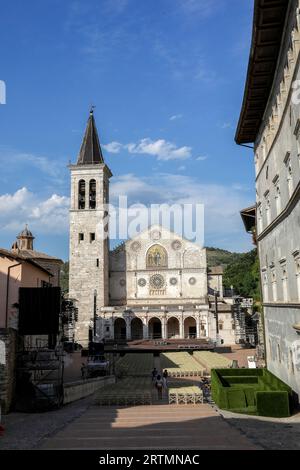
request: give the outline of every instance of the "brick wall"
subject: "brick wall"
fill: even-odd
[[[17,335],[15,330],[11,329],[6,329],[0,328],[0,397],[2,412],[4,413],[8,413],[10,409],[13,402],[15,390],[15,371],[16,357]]]

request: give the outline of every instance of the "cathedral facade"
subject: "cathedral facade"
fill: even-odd
[[[158,225],[149,228],[113,250],[109,251],[107,212],[105,204],[109,202],[109,180],[112,175],[104,160],[96,128],[93,112],[91,111],[85,134],[76,165],[70,165],[71,179],[70,234],[70,257],[69,296],[77,302],[79,320],[76,329],[76,340],[85,346],[91,337],[91,329],[98,340],[125,340],[163,338],[216,338],[216,324],[213,313],[209,310],[208,281],[206,250],[199,246]]]

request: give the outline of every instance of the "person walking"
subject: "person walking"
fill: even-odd
[[[157,388],[158,398],[160,400],[162,400],[162,394],[164,386],[163,380],[161,376],[159,375],[158,374],[156,380],[155,384],[156,390]]]
[[[168,372],[166,368],[163,373],[163,378],[164,386],[166,389],[168,385],[167,382],[168,376]]]
[[[152,382],[155,382],[157,377],[158,372],[156,368],[155,367],[152,371]]]

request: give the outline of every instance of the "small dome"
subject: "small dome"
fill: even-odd
[[[20,232],[17,238],[34,238],[31,231],[28,229],[28,225],[26,224],[25,228]]]

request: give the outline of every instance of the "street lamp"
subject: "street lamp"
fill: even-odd
[[[93,324],[93,330],[94,342],[96,338],[97,318],[97,291],[95,288],[94,293],[94,307]]]
[[[219,330],[219,325],[218,308],[218,300],[219,292],[216,290],[214,290],[214,300],[215,306],[214,311],[215,309],[216,328],[216,343],[217,347],[220,343]]]

